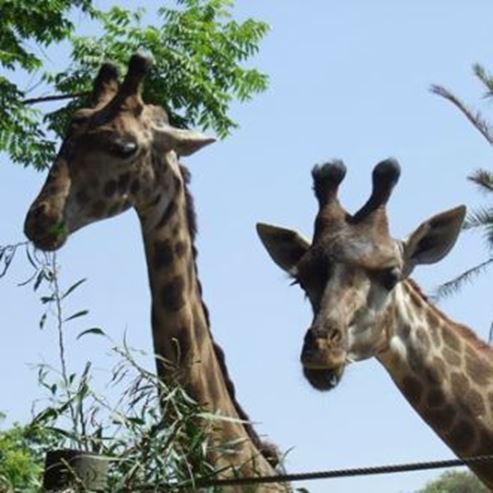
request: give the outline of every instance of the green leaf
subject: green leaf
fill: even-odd
[[[106,335],[104,331],[102,329],[95,327],[93,328],[87,329],[78,334],[77,339],[76,337],[77,340],[86,335],[91,334],[97,335],[101,335],[105,336]]]
[[[89,313],[89,310],[82,310],[78,312],[77,312],[74,314],[65,319],[64,318],[64,322],[67,322],[77,318],[83,317]]]
[[[76,289],[82,284],[88,280],[85,278],[83,278],[75,283],[67,289],[67,290],[63,295],[61,298],[61,299],[65,299],[67,297]]]

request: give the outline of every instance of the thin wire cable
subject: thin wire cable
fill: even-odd
[[[457,459],[409,463],[401,464],[378,466],[333,470],[314,472],[285,474],[259,477],[249,477],[225,479],[207,480],[197,480],[196,485],[202,487],[225,486],[235,486],[274,483],[284,483],[298,481],[361,476],[407,472],[464,466],[480,463],[493,462],[493,455],[482,455],[461,459]]]

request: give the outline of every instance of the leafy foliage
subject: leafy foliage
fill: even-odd
[[[417,491],[416,493],[488,493],[488,489],[471,473],[467,472],[449,471],[444,473],[437,479],[430,482],[423,488]]]
[[[0,6],[2,22],[0,24],[0,68],[4,69],[4,75],[0,74],[0,151],[6,151],[13,162],[31,164],[40,169],[46,162],[46,157],[54,153],[54,142],[46,137],[46,133],[40,124],[42,116],[40,112],[26,106],[21,102],[29,88],[22,89],[13,80],[16,73],[22,71],[27,75],[32,74],[41,69],[42,63],[40,52],[46,47],[67,38],[75,27],[68,17],[69,9],[76,8],[88,13],[92,12],[90,0],[45,0],[37,2],[20,2],[16,0],[0,0]]]
[[[38,294],[44,310],[39,326],[45,330],[55,329],[58,343],[58,365],[38,364],[38,382],[45,395],[35,403],[36,415],[28,426],[14,425],[11,429],[0,433],[0,491],[38,492],[40,486],[45,452],[53,449],[68,448],[97,453],[109,460],[108,492],[151,490],[157,485],[167,491],[194,490],[197,478],[213,478],[217,473],[208,461],[210,454],[216,452],[226,453],[231,444],[216,445],[209,442],[210,431],[222,417],[207,412],[192,399],[171,379],[165,382],[140,362],[146,353],[129,348],[126,342],[119,346],[112,343],[111,354],[116,360],[103,391],[97,391],[93,383],[91,363],[87,362],[80,373],[71,370],[65,338],[66,324],[82,323],[88,310],[76,310],[73,315],[65,316],[64,302],[85,284],[84,278],[65,289],[61,289],[56,254],[40,254],[27,251],[34,272],[28,280]],[[76,339],[88,337],[102,337],[105,342],[109,340],[102,328],[82,329]]]
[[[52,442],[51,433],[40,427],[34,425],[22,426],[18,424],[14,424],[10,429],[0,431],[0,491],[38,491],[41,481],[44,463],[44,448],[49,447]],[[6,417],[0,413],[0,421]]]
[[[28,72],[40,70],[40,81],[57,93],[69,95],[89,92],[96,71],[103,61],[110,60],[124,67],[133,52],[143,50],[153,56],[155,64],[146,84],[144,97],[148,101],[165,107],[169,111],[173,124],[182,127],[193,126],[212,129],[222,138],[227,136],[237,125],[228,114],[230,104],[235,98],[244,101],[267,88],[267,77],[255,69],[242,66],[257,52],[259,43],[268,31],[267,24],[250,19],[240,23],[232,19],[230,12],[233,3],[229,0],[177,0],[177,8],[161,7],[153,18],[152,25],[144,25],[145,12],[141,9],[133,12],[116,6],[105,12],[90,7],[90,0],[68,1],[52,1],[38,2],[33,16],[22,15],[13,8],[5,31],[19,34],[0,37],[0,63],[4,67],[11,69],[19,67]],[[77,97],[65,107],[45,115],[22,102],[30,89],[22,89],[7,77],[0,77],[0,151],[6,151],[12,161],[41,169],[53,160],[55,149],[55,138],[64,134],[67,117],[77,108],[87,103],[84,97]],[[71,62],[69,68],[57,73],[42,71],[42,61],[24,48],[25,41],[32,38],[39,45],[47,46],[56,41],[68,39],[71,45]],[[69,7],[78,7],[100,25],[102,33],[99,37],[76,36],[67,15]],[[53,8],[37,15],[45,2]],[[46,26],[58,26],[52,32],[46,33]],[[13,1],[7,4],[21,4]]]

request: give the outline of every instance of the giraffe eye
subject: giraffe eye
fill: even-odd
[[[393,267],[391,268],[385,269],[380,272],[378,277],[383,287],[389,291],[393,289],[397,283],[401,280],[401,270],[397,267]]]
[[[120,139],[112,142],[108,150],[114,155],[118,157],[124,158],[128,158],[135,154],[138,148],[137,143],[132,140],[126,140]]]

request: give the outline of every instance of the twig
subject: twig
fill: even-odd
[[[83,91],[85,92],[72,93],[60,95],[56,95],[34,98],[26,99],[21,101],[22,104],[27,105],[45,102],[76,98],[81,97],[87,96],[91,93],[88,91]]]
[[[56,258],[56,253],[53,253],[51,259],[52,281],[53,296],[55,303],[55,307],[57,323],[59,353],[63,380],[65,388],[70,404],[69,406],[73,429],[74,434],[77,434],[77,419],[75,410],[72,403],[72,397],[70,389],[70,385],[67,368],[65,353],[65,347],[63,329],[63,319],[62,296],[58,281],[58,268]]]

